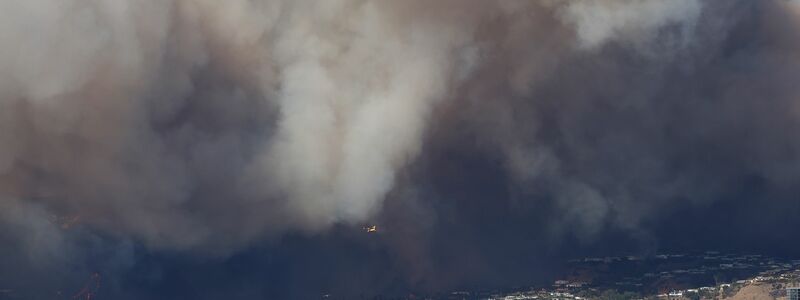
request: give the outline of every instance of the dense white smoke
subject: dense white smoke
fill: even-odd
[[[567,3],[564,16],[569,21],[575,24],[580,46],[584,48],[594,48],[611,39],[617,39],[636,44],[643,44],[652,42],[659,31],[671,25],[677,27],[681,34],[684,43],[688,41],[701,10],[700,0],[653,1],[641,0],[627,0],[625,1],[575,1]]]
[[[504,103],[497,98],[531,95],[536,82],[546,77],[559,57],[599,49],[611,41],[645,47],[664,31],[670,31],[677,45],[690,43],[703,7],[699,0],[531,1],[491,1],[235,0],[149,0],[141,1],[29,0],[0,2],[0,204],[5,222],[20,223],[16,216],[25,215],[30,221],[24,228],[47,235],[41,217],[79,216],[81,224],[142,240],[152,247],[184,249],[212,245],[226,250],[261,237],[290,230],[321,231],[336,223],[365,223],[381,209],[384,197],[395,185],[397,174],[418,156],[432,120],[459,109],[465,101]],[[510,169],[517,174],[548,172],[543,154],[512,134],[496,140],[506,148]],[[581,199],[574,214],[589,215],[585,228],[595,228],[609,209],[599,194],[582,183],[565,183],[572,190],[563,197]],[[503,116],[502,108],[487,104],[485,115]],[[500,118],[485,126],[515,126]],[[510,91],[494,91],[502,85]]]

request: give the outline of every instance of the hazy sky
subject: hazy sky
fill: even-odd
[[[0,298],[68,298],[96,273],[103,279],[96,299],[239,299],[316,298],[326,293],[351,297],[514,285],[547,281],[561,270],[560,260],[575,256],[617,254],[647,255],[663,251],[721,250],[795,256],[800,219],[800,3],[786,0],[608,0],[604,1],[444,0],[369,1],[365,0],[119,0],[0,0],[0,246]],[[361,226],[377,224],[378,234],[364,234]]]

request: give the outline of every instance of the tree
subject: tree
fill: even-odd
[[[696,292],[685,292],[683,296],[688,299],[693,300],[697,300],[701,299],[700,295]]]
[[[621,300],[638,299],[642,297],[637,293],[631,292],[627,292],[619,293],[618,291],[611,289],[612,290],[607,290],[602,293],[599,297],[598,299],[605,300]]]

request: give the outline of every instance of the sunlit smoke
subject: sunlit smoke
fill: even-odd
[[[667,144],[633,133],[618,140],[591,140],[592,109],[618,109],[641,117],[657,107],[698,112],[701,108],[659,106],[658,94],[673,87],[657,85],[669,65],[687,73],[693,62],[705,63],[705,43],[715,45],[732,25],[713,18],[726,5],[697,0],[531,1],[440,0],[436,1],[218,1],[206,0],[128,1],[29,0],[0,2],[0,209],[0,221],[37,234],[23,242],[44,252],[51,248],[41,246],[60,239],[60,230],[81,226],[141,241],[155,249],[188,249],[227,253],[257,240],[289,232],[320,233],[340,223],[350,226],[370,221],[380,213],[387,195],[397,188],[398,177],[424,153],[426,143],[446,135],[443,130],[474,130],[482,146],[500,154],[514,186],[528,194],[532,182],[546,181],[561,214],[569,221],[553,225],[556,234],[570,230],[589,240],[610,223],[631,229],[675,199],[687,198],[681,190],[695,185],[666,175],[668,156],[652,145]],[[624,176],[611,172],[607,181],[589,170],[603,170],[608,164],[595,156],[641,146],[650,157],[638,157]],[[784,183],[797,172],[777,168],[761,171],[773,182]],[[701,128],[706,136],[678,136],[686,141],[726,136],[711,125]],[[757,160],[768,157],[768,151],[734,144]],[[468,119],[467,128],[444,127],[458,117]],[[735,116],[735,104],[714,108]],[[546,126],[554,128],[555,139],[539,131]],[[752,117],[754,130],[761,130],[760,115]],[[627,81],[648,78],[634,89]],[[642,186],[659,187],[658,192],[641,192]],[[643,195],[653,196],[646,205],[636,201]],[[641,75],[626,66],[643,65]],[[649,126],[663,126],[657,114]],[[715,193],[711,184],[697,193]],[[778,6],[792,8],[795,2],[781,2]]]

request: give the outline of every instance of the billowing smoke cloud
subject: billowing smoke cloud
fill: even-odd
[[[658,38],[659,31],[669,26],[677,27],[683,42],[687,42],[691,39],[694,27],[701,12],[701,3],[696,0],[681,0],[668,2],[648,1],[617,1],[601,2],[577,1],[568,3],[563,13],[566,20],[574,24],[581,48],[595,48],[610,40],[616,40],[628,43],[639,44],[649,44]]]
[[[267,232],[289,229],[322,229],[338,222],[363,222],[378,211],[383,197],[393,186],[396,172],[415,158],[432,112],[477,62],[480,49],[474,34],[481,24],[510,13],[508,5],[471,3],[475,6],[459,8],[455,2],[390,4],[353,1],[326,2],[238,1],[224,4],[208,1],[179,1],[152,3],[121,2],[117,3],[31,1],[23,3],[4,3],[3,56],[3,154],[0,159],[8,198],[17,198],[12,206],[42,204],[51,214],[78,214],[87,222],[142,238],[153,245],[187,247],[219,239],[218,235],[239,232],[227,243],[246,240]]]
[[[87,222],[139,237],[157,246],[189,247],[210,242],[219,243],[218,236],[238,232],[227,243],[240,242],[265,233],[294,229],[322,229],[338,222],[363,222],[378,211],[382,199],[393,185],[395,172],[414,158],[431,112],[457,78],[474,59],[470,41],[471,22],[460,17],[481,18],[471,9],[450,12],[452,4],[444,4],[428,15],[415,16],[420,3],[391,4],[354,1],[312,2],[278,1],[217,3],[212,1],[178,1],[101,3],[36,1],[2,4],[8,25],[3,28],[3,113],[3,143],[2,168],[9,197],[20,199],[13,205],[40,203],[55,214],[79,214]]]
[[[93,232],[145,244],[148,249],[231,254],[256,242],[292,233],[323,235],[332,228],[374,222],[396,225],[388,240],[406,261],[425,260],[434,226],[505,209],[497,218],[535,219],[533,235],[591,243],[608,230],[621,230],[638,239],[651,241],[668,213],[729,203],[762,203],[768,216],[785,216],[800,173],[796,133],[800,126],[796,78],[800,78],[799,5],[794,1],[609,0],[595,1],[438,0],[384,1],[342,0],[320,1],[241,0],[101,1],[28,0],[0,2],[0,222],[4,238],[56,261],[73,237],[60,227],[74,224]],[[503,187],[502,200],[489,193],[480,201],[453,190],[471,190],[449,180],[454,177]],[[493,161],[469,173],[454,172],[472,160]],[[406,270],[423,280],[437,266],[421,264],[420,270]]]

